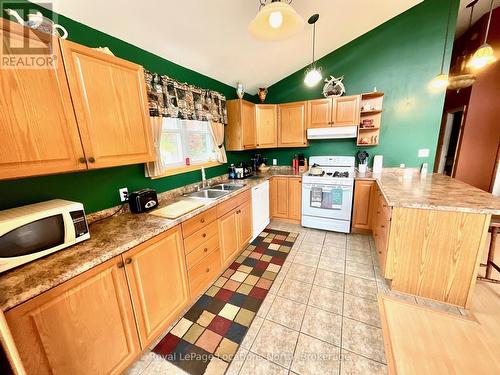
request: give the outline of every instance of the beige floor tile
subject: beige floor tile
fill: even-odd
[[[278,292],[278,296],[284,297],[301,303],[307,303],[312,285],[291,279],[285,278],[284,282],[282,283],[281,287]]]
[[[315,276],[316,268],[297,263],[293,263],[290,267],[287,277],[291,279],[312,284]]]
[[[261,317],[257,316],[253,321],[246,334],[241,344],[241,347],[245,349],[250,349],[258,333],[264,321],[265,320]]]
[[[289,328],[296,330],[300,329],[306,308],[306,305],[287,299],[277,296],[274,301],[266,317],[266,319],[270,320],[283,325]]]
[[[311,291],[309,300],[308,305],[315,307],[338,314],[342,314],[342,305],[343,293],[334,290],[321,287],[314,285]]]
[[[340,351],[339,347],[329,344],[315,338],[300,333],[291,369],[295,373],[302,375],[333,374],[338,373],[340,362]]]
[[[347,251],[346,258],[348,262],[353,262],[365,264],[370,265],[372,265],[372,258],[371,253],[367,253],[363,251],[351,250]]]
[[[342,317],[339,315],[335,314],[309,306],[308,306],[305,313],[301,329],[302,332],[330,343],[339,346],[340,346]]]
[[[361,241],[362,242],[357,241],[353,241],[348,239],[347,244],[347,250],[353,250],[370,254],[371,250],[371,248],[369,242]]]
[[[328,288],[336,290],[342,292],[344,287],[344,276],[343,274],[330,271],[318,268],[315,275],[314,280],[314,284],[319,286]]]
[[[350,262],[346,262],[346,266],[345,273],[350,275],[353,276],[367,279],[371,280],[375,280],[375,275],[374,270],[372,265],[367,265],[358,263]]]
[[[334,246],[336,245],[325,244],[323,246],[321,255],[336,258],[340,258],[345,259],[346,257],[346,252],[345,248],[341,248]]]
[[[292,262],[312,267],[317,267],[319,260],[320,257],[318,253],[318,255],[314,255],[306,253],[302,253],[299,251]]]
[[[240,346],[228,367],[227,371],[226,371],[225,375],[238,375],[242,367],[246,357],[248,353],[249,353],[247,349],[245,349]]]
[[[368,300],[363,298],[354,296],[349,294],[344,294],[344,304],[343,315],[350,318],[369,324],[380,327],[380,316],[377,302],[372,300]]]
[[[321,243],[302,242],[298,247],[298,253],[306,253],[314,255],[320,255],[322,250],[322,246]]]
[[[218,358],[212,358],[212,359],[208,365],[204,373],[204,375],[223,375],[228,367],[228,363]]]
[[[268,293],[259,309],[256,315],[264,318],[267,314],[275,298],[275,296],[274,294],[270,294]]]
[[[308,242],[314,243],[322,245],[325,239],[326,232],[318,230],[319,231],[308,231],[305,235],[303,241]]]
[[[326,256],[321,256],[318,264],[318,268],[328,270],[334,272],[340,273],[344,273],[345,265],[345,260],[341,258],[330,257]]]
[[[365,298],[377,301],[377,285],[375,281],[356,277],[349,275],[345,275],[345,292],[356,296]]]
[[[159,356],[157,354],[150,364],[140,375],[161,375],[165,374],[174,375],[188,375],[184,371],[170,362]]]
[[[385,363],[385,357],[382,333],[381,329],[345,317],[343,318],[342,339],[342,348],[346,349],[379,362]]]
[[[341,368],[340,375],[385,375],[388,373],[387,366],[350,352],[345,350],[341,350],[342,355]]]
[[[262,325],[260,330],[251,348],[251,352],[259,355],[269,360],[286,368],[289,368],[292,361],[294,351],[299,333],[298,332],[270,321],[266,320]]]
[[[152,352],[148,352],[145,354],[130,367],[124,374],[125,375],[139,375],[143,373],[143,372],[150,364],[155,358],[158,355]]]
[[[239,374],[242,375],[288,375],[288,370],[253,353],[249,352],[245,359],[244,363]]]
[[[344,247],[345,249],[347,242],[347,238],[346,234],[334,232],[327,232],[325,238],[325,244],[332,244],[339,247]]]

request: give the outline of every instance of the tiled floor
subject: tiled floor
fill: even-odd
[[[226,373],[232,375],[286,374],[290,375],[329,374],[385,374],[387,370],[377,302],[377,293],[384,293],[430,306],[430,302],[390,291],[380,274],[373,242],[369,236],[328,232],[303,228],[298,225],[274,221],[269,228],[298,233],[297,239],[250,327]],[[150,351],[134,365],[129,374],[151,375],[156,374],[185,374],[180,370]],[[207,370],[212,374],[220,373],[218,365],[225,366],[214,361]],[[458,308],[444,307],[451,312],[461,314]]]

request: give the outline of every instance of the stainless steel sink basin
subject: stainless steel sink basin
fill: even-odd
[[[209,190],[228,191],[230,192],[238,190],[244,187],[246,185],[240,184],[220,184],[209,187]]]
[[[206,190],[202,190],[186,194],[185,195],[185,196],[193,198],[212,199],[216,199],[230,193],[230,191],[223,191],[219,190],[205,189]]]

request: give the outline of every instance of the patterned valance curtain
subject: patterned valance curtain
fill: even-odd
[[[150,116],[157,116],[196,120],[204,120],[227,124],[227,117],[226,100],[225,96],[215,91],[203,89],[186,83],[181,83],[165,75],[161,75],[145,70],[145,76],[149,105]]]

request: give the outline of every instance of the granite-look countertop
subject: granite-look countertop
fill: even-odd
[[[242,180],[227,180],[227,175],[214,178],[209,180],[211,185],[219,183],[243,183],[245,187],[215,200],[206,202],[205,205],[174,220],[167,219],[148,214],[132,214],[126,209],[112,217],[99,221],[95,221],[116,211],[116,208],[107,209],[95,214],[88,215],[89,223],[90,239],[45,257],[0,274],[0,308],[5,311],[30,299],[130,249],[216,205],[275,176],[300,177],[300,175],[292,172],[291,167],[273,168],[265,173],[259,173],[253,177]],[[182,194],[195,190],[197,183],[162,193],[158,195],[160,208],[183,198]]]
[[[500,197],[496,197],[489,193],[453,178],[442,174],[430,173],[426,177],[421,177],[417,170],[413,170],[410,178],[405,178],[404,171],[398,168],[383,169],[382,174],[373,174],[369,172],[364,174],[356,173],[356,179],[372,179],[376,180],[389,205],[393,207],[419,208],[452,211],[500,215]]]

